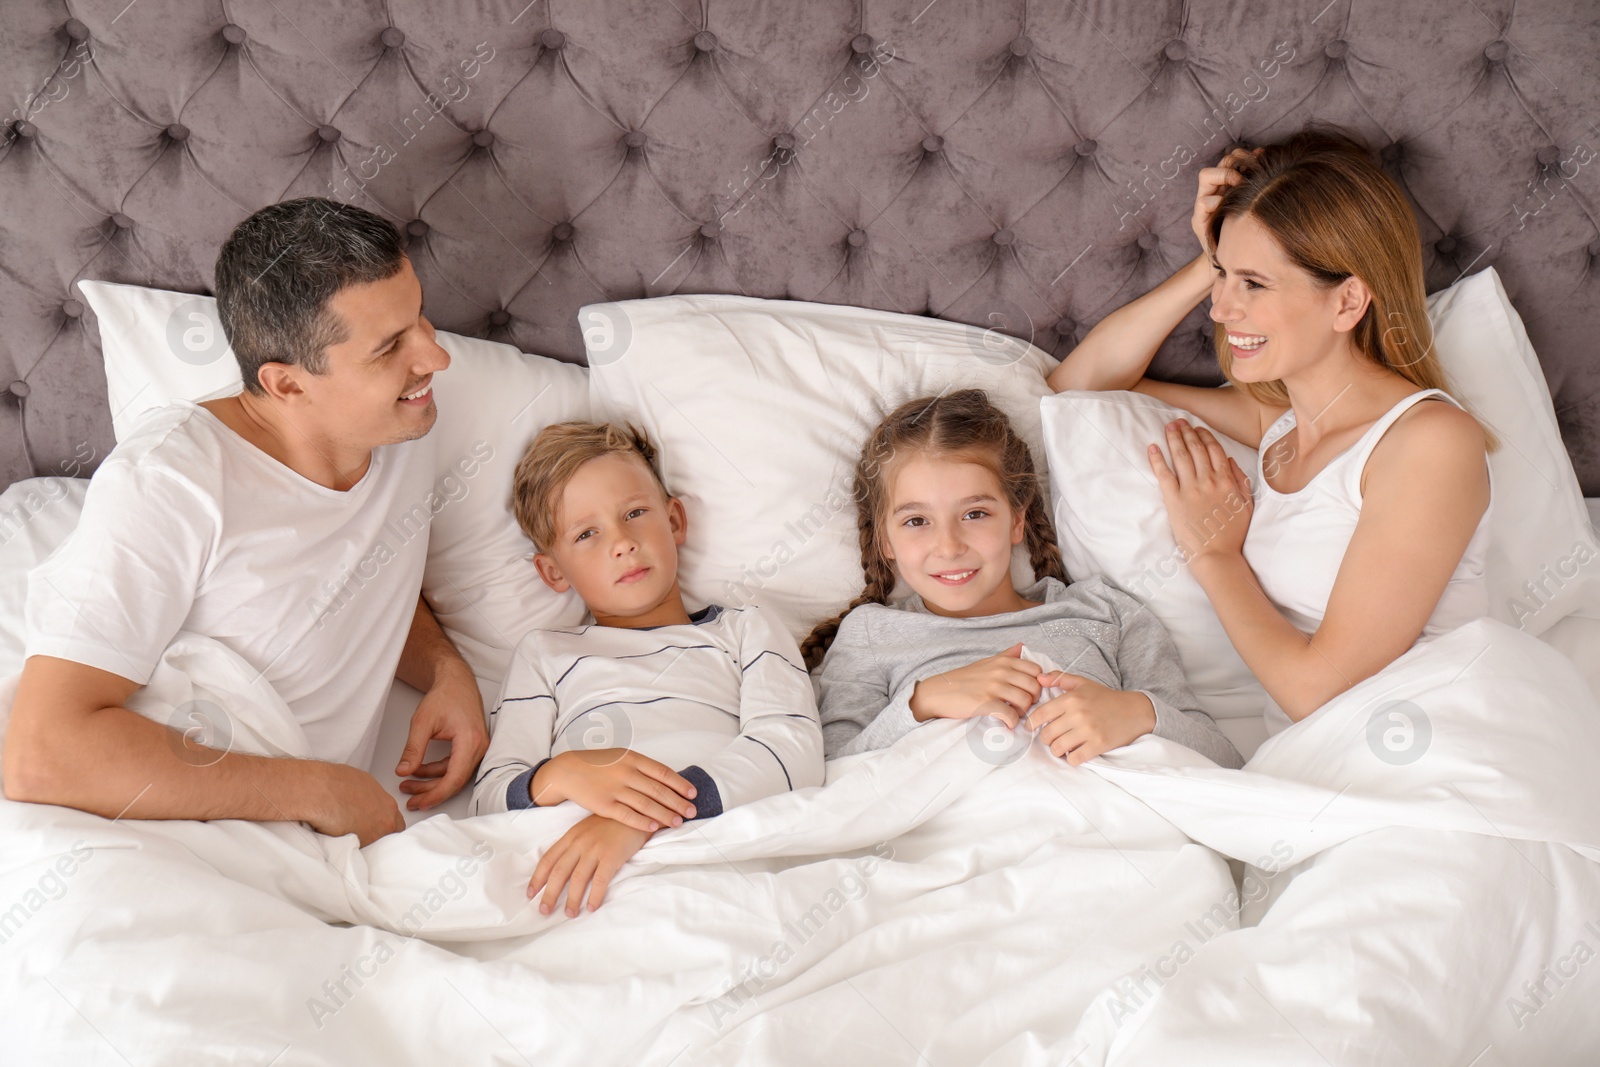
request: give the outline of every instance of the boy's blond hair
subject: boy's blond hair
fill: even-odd
[[[548,552],[557,535],[556,512],[564,488],[585,462],[611,454],[635,455],[644,462],[665,497],[670,497],[657,466],[657,451],[644,431],[627,422],[622,428],[614,424],[576,421],[548,425],[529,444],[515,468],[510,506],[519,526],[540,552]]]

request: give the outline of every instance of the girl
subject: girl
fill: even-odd
[[[1174,645],[1162,624],[1131,597],[1099,577],[1069,585],[1028,447],[981,390],[968,389],[907,402],[889,414],[866,442],[855,472],[854,490],[866,588],[841,615],[819,625],[801,646],[808,668],[822,660],[819,701],[827,757],[884,748],[927,719],[996,716],[1013,729],[1023,721],[1053,753],[1076,765],[1151,732],[1191,747],[1223,766],[1240,767],[1240,755],[1196,701],[1185,681]],[[1012,547],[1025,540],[1037,581],[1019,593],[1010,579]],[[1045,650],[1073,673],[1046,674],[1019,654],[1023,641]],[[914,592],[903,604],[888,606],[898,574]],[[1034,708],[1045,686],[1059,686],[1067,692]]]
[[[1135,389],[1185,409],[1259,451],[1255,501],[1206,538],[1195,524],[1236,491],[1250,498],[1250,481],[1207,431],[1180,419],[1166,427],[1170,466],[1153,442],[1149,454],[1177,539],[1236,649],[1271,697],[1266,724],[1275,733],[1384,667],[1418,641],[1488,613],[1485,562],[1491,489],[1484,450],[1494,441],[1449,394],[1427,319],[1419,231],[1402,192],[1358,142],[1335,127],[1301,131],[1282,144],[1230,153],[1217,168],[1203,169],[1192,224],[1205,252],[1156,289],[1104,318],[1048,378],[1052,389]],[[1157,382],[1143,376],[1160,342],[1208,294],[1217,355],[1229,386],[1214,389]]]

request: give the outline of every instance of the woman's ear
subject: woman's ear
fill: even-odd
[[[1354,330],[1366,313],[1372,302],[1372,292],[1359,277],[1353,275],[1340,283],[1336,291],[1335,314],[1332,327],[1338,332],[1348,332]]]

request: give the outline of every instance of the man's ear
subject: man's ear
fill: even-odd
[[[570,584],[561,572],[553,557],[538,551],[533,557],[533,563],[541,578],[549,588],[558,593],[563,593],[570,589]]]
[[[275,400],[293,404],[304,400],[306,395],[300,381],[300,375],[304,373],[303,369],[294,365],[278,362],[270,362],[261,365],[257,373],[257,380],[268,396]]]

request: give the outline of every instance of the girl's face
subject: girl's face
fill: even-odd
[[[1365,286],[1356,277],[1324,290],[1311,275],[1291,262],[1263,225],[1250,215],[1229,217],[1223,222],[1213,261],[1215,276],[1210,317],[1226,328],[1232,357],[1231,377],[1240,382],[1266,382],[1295,377],[1305,368],[1324,362],[1331,353],[1352,354],[1351,333],[1368,305]]]
[[[1012,548],[1023,541],[1025,516],[1012,510],[996,475],[986,467],[969,461],[917,458],[905,460],[893,474],[885,528],[885,554],[931,612],[952,617],[976,617],[1018,610],[1024,603],[1012,584],[1010,569]]]

